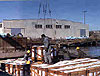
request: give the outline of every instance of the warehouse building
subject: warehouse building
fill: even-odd
[[[0,25],[0,33],[3,33],[3,27],[1,22]]]
[[[24,20],[3,20],[2,24],[3,32],[4,33],[11,33],[13,35],[17,35],[19,33],[23,33],[21,34],[25,37],[40,38],[42,33],[43,34],[44,34],[54,39],[55,38],[57,39],[69,37],[69,36],[76,37],[81,37],[85,36],[88,37],[89,35],[89,25],[78,22],[69,21],[67,20],[51,19],[44,19],[46,20],[42,19],[28,19],[30,20],[26,19],[22,19]]]

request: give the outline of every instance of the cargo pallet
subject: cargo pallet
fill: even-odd
[[[11,63],[12,62],[7,63],[3,63],[5,64],[5,71],[9,74],[15,76],[100,76],[100,60],[97,59],[85,58],[80,59],[68,60],[61,61],[51,65],[49,64],[44,64],[43,57],[44,46],[33,46],[31,52],[31,57],[33,61],[32,65],[31,63],[30,66],[27,67],[27,64]],[[35,62],[35,57],[37,60],[37,62]]]
[[[7,63],[5,65],[5,72],[6,72],[11,75],[14,76],[30,76],[30,65],[19,64]]]
[[[71,61],[71,60],[69,61],[65,61],[59,62],[55,64],[51,65],[45,64],[32,64],[31,67],[31,76],[100,76],[100,60],[96,59],[85,58],[83,59],[76,59]]]

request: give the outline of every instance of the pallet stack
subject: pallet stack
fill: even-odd
[[[31,55],[32,61],[37,62],[45,63],[44,62],[44,52],[45,54],[44,46],[32,46],[31,53]],[[55,52],[52,52],[52,55],[55,55]],[[54,47],[55,49],[55,46],[51,46]],[[52,48],[51,51],[53,51]]]
[[[31,67],[31,76],[100,76],[100,60],[96,59],[84,58],[85,59],[80,59],[70,60],[62,61],[52,65],[44,64],[32,64]]]
[[[96,59],[84,58],[80,59],[68,60],[61,61],[51,65],[47,64],[43,64],[43,54],[44,56],[43,52],[46,50],[44,50],[44,46],[33,46],[31,52],[31,59],[32,57],[33,63],[29,65],[28,63],[27,65],[25,60],[24,62],[22,57],[22,59],[16,59],[18,60],[12,59],[11,61],[11,59],[3,61],[2,66],[6,68],[4,69],[3,67],[2,69],[9,74],[15,76],[100,76],[100,60]],[[36,62],[33,61],[37,60]],[[42,63],[37,63],[40,62]]]
[[[32,55],[31,56],[32,60],[36,62],[36,61],[40,62],[39,61],[43,63],[43,56],[44,46],[32,46],[32,50],[31,53]]]
[[[26,62],[20,59],[21,60],[6,60],[1,63],[4,64],[0,66],[2,67],[5,67],[5,69],[3,68],[3,72],[4,71],[13,76],[30,76],[30,65],[28,64],[26,64]]]

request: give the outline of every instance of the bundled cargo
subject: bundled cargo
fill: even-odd
[[[6,65],[6,63],[12,62],[16,60],[14,59],[9,59],[7,60],[2,60],[0,61],[1,65],[1,70],[4,71],[5,71],[5,67],[9,65]]]
[[[34,61],[38,60],[36,61],[41,61],[42,63],[43,59],[43,54],[44,46],[33,46],[32,49],[32,60]]]
[[[96,59],[84,58],[83,59],[79,59],[71,60],[61,61],[57,63],[52,65],[44,64],[34,64],[34,62],[31,66],[31,76],[99,76],[100,74],[100,60]]]
[[[31,54],[31,59],[35,62],[39,62],[44,63],[44,57],[45,59],[44,55],[45,57],[45,52],[44,48],[46,48],[44,46],[40,46],[34,45],[33,47],[32,45]],[[56,47],[52,45],[52,48],[50,50],[51,54],[50,54],[52,58],[56,55],[56,49],[54,53],[53,48],[54,48]]]
[[[4,71],[11,75],[16,76],[30,76],[30,64],[26,64],[26,61],[23,61],[23,57],[21,60],[21,58],[16,60],[15,59],[11,60],[13,59],[9,60],[11,59],[2,61],[2,64],[5,64],[5,66],[1,66],[1,67],[5,67],[5,70]]]

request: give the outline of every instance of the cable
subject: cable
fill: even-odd
[[[40,0],[39,8],[38,13],[38,18],[40,17],[40,14],[44,14],[42,15],[44,19],[44,29],[43,34],[45,30],[45,20],[47,15],[49,15],[51,17],[51,13],[49,0]],[[52,23],[52,19],[51,18],[51,23]],[[38,22],[38,21],[37,19],[37,24]]]
[[[49,1],[47,0],[48,10],[50,16],[51,18],[51,12],[50,8]]]

